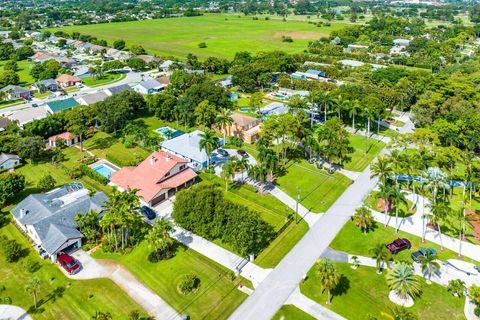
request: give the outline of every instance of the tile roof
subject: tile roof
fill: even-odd
[[[242,127],[250,125],[250,124],[258,122],[258,121],[256,118],[238,113],[237,112],[233,112],[230,117],[234,120],[232,121],[239,126],[243,126]]]
[[[188,163],[188,161],[164,151],[157,151],[152,154],[136,167],[125,167],[118,171],[111,174],[110,181],[120,186],[125,189],[139,189],[137,194],[148,202],[155,198],[158,193],[164,189],[174,188],[193,179],[197,174],[189,167],[171,176],[166,176],[177,164]]]
[[[56,78],[56,81],[61,83],[74,82],[80,82],[81,80],[80,78],[70,75],[66,74],[62,74]]]
[[[47,139],[50,141],[55,141],[59,139],[67,140],[72,139],[75,137],[72,133],[68,132],[64,132],[50,137]]]

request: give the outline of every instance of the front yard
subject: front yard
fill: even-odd
[[[344,163],[344,169],[352,171],[356,171],[360,172],[364,170],[380,152],[385,146],[385,143],[372,138],[367,138],[363,136],[354,134],[350,136],[350,145],[356,150],[350,155],[351,161]]]
[[[127,76],[123,73],[105,73],[103,77],[100,79],[98,79],[92,76],[82,79],[83,84],[89,87],[95,87],[104,85],[114,83],[121,80],[125,78]]]
[[[179,245],[175,255],[173,258],[155,263],[149,262],[147,257],[151,250],[145,240],[144,241],[129,253],[124,255],[114,254],[108,254],[98,251],[93,254],[95,258],[116,260],[128,269],[141,281],[161,297],[181,314],[188,314],[191,319],[225,319],[246,299],[247,295],[236,289],[242,280],[238,278],[231,280],[230,271],[196,252]],[[195,273],[200,279],[200,285],[199,289],[187,295],[180,293],[178,287],[183,275]]]
[[[322,291],[319,285],[320,281],[315,266],[308,272],[308,278],[300,286],[303,294],[348,319],[377,319],[382,320],[393,319],[391,308],[395,306],[388,298],[389,290],[384,275],[376,275],[375,268],[362,266],[355,270],[351,269],[350,264],[344,263],[335,263],[336,268],[341,276],[339,285],[332,292],[333,296],[331,305],[326,305],[327,293]],[[418,319],[435,320],[446,319],[444,320],[464,319],[463,310],[464,298],[456,298],[444,287],[434,283],[430,285],[426,284],[424,279],[419,277],[422,290],[421,296],[415,299],[415,305],[408,309],[416,314]]]
[[[274,316],[273,320],[314,320],[315,318],[294,306],[292,305],[283,305]]]
[[[34,319],[90,319],[97,311],[110,313],[113,319],[123,319],[131,312],[135,310],[143,312],[139,305],[109,279],[101,279],[77,281],[66,278],[56,265],[47,260],[42,260],[37,253],[30,248],[30,243],[20,233],[13,224],[8,223],[0,228],[0,236],[5,236],[10,239],[15,239],[21,244],[25,251],[26,257],[21,258],[18,263],[8,263],[2,253],[0,256],[0,300],[10,298],[13,305],[17,305],[28,311]],[[33,310],[33,297],[24,290],[25,286],[33,277],[38,277],[41,282],[38,292],[38,310]],[[27,261],[31,264],[37,264],[36,271],[30,272],[26,270]],[[5,214],[0,213],[0,218]]]
[[[313,212],[318,213],[325,212],[347,188],[352,181],[340,173],[329,174],[322,170],[318,169],[303,160],[297,163],[294,163],[289,166],[285,175],[281,176],[277,179],[277,186],[295,200],[298,191],[300,197],[300,203],[305,207]]]

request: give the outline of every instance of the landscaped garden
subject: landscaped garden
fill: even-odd
[[[305,207],[313,212],[318,213],[325,212],[337,199],[346,189],[351,182],[351,180],[339,173],[328,174],[325,170],[318,169],[303,160],[297,163],[294,163],[287,167],[285,175],[281,176],[277,179],[277,184],[279,188],[287,193],[291,198],[296,199],[298,193],[300,196],[300,203]]]
[[[192,250],[178,244],[174,257],[156,262],[150,262],[148,256],[152,250],[147,241],[143,241],[129,253],[122,255],[97,251],[92,255],[96,258],[111,259],[119,262],[132,272],[135,276],[180,313],[189,315],[191,319],[210,319],[227,318],[248,296],[236,288],[243,279],[232,277],[232,272]],[[195,274],[199,280],[199,285],[197,289],[184,295],[178,287],[186,274]]]
[[[0,249],[0,304],[11,304],[19,306],[27,310],[34,319],[90,319],[97,312],[110,313],[113,319],[123,318],[135,310],[143,312],[140,306],[135,302],[121,289],[108,279],[83,280],[79,281],[69,279],[49,260],[42,260],[37,253],[32,250],[29,242],[21,234],[12,223],[8,223],[0,227],[0,237],[4,236],[10,239],[15,240],[22,246],[22,256],[18,262],[7,262]],[[36,311],[34,307],[33,296],[24,289],[36,277],[40,280],[37,294],[38,298]],[[4,217],[5,213],[0,213],[0,220],[9,219]]]
[[[354,271],[348,263],[335,263],[334,265],[340,277],[338,284],[332,291],[332,299],[331,304],[326,304],[327,298],[327,291],[320,288],[321,281],[317,270],[318,266],[314,265],[308,273],[307,280],[301,283],[300,287],[303,294],[348,319],[392,319],[395,304],[390,301],[388,296],[390,291],[384,275],[376,274],[375,268],[360,266]],[[464,303],[464,298],[455,297],[444,287],[437,284],[426,284],[424,279],[416,276],[421,288],[421,295],[415,298],[413,307],[407,309],[421,319],[464,319],[463,309]]]
[[[350,135],[350,144],[354,149],[353,153],[349,155],[351,157],[351,161],[345,163],[343,167],[347,170],[354,171],[363,171],[381,151],[385,147],[385,143],[372,138],[367,138],[363,136],[359,135]]]

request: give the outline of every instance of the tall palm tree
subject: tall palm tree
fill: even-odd
[[[25,288],[26,292],[33,295],[34,305],[35,310],[37,307],[37,293],[41,285],[41,280],[37,277],[35,277],[30,279]]]
[[[226,163],[222,166],[222,170],[221,175],[222,177],[225,181],[225,186],[227,193],[228,191],[228,181],[232,179],[233,176],[234,178],[235,172],[235,165],[236,165],[232,159],[234,158],[229,158]]]
[[[359,100],[354,100],[352,104],[350,105],[349,114],[349,115],[352,119],[352,126],[355,131],[355,118],[359,113],[360,110],[361,112],[361,104]]]
[[[168,251],[174,241],[170,238],[170,233],[175,231],[174,227],[171,221],[167,220],[162,217],[162,218],[156,220],[153,226],[148,233],[145,238],[150,247],[155,250],[159,250],[164,252]]]
[[[335,289],[338,284],[340,280],[340,276],[338,272],[332,262],[328,259],[321,259],[318,263],[318,268],[317,270],[319,277],[322,290],[327,290],[327,304],[331,304],[331,290]]]
[[[451,214],[452,210],[450,206],[445,202],[435,202],[437,203],[433,203],[430,205],[431,213],[432,213],[430,221],[437,226],[440,240],[440,248],[443,252],[443,245],[441,229],[441,224],[440,222],[444,220],[447,216]]]
[[[373,225],[374,221],[372,214],[369,208],[365,206],[356,209],[353,218],[354,221],[356,226],[357,226],[366,234],[369,228]]]
[[[113,319],[110,313],[108,312],[103,312],[97,311],[94,316],[92,316],[91,320],[111,320]]]
[[[427,249],[425,255],[420,255],[418,258],[421,265],[422,270],[423,274],[428,276],[427,280],[427,284],[431,284],[431,275],[437,271],[440,270],[440,265],[437,261],[437,254],[433,254],[428,250]]]
[[[397,187],[392,189],[391,198],[393,203],[395,207],[395,219],[396,217],[395,226],[395,231],[397,234],[399,230],[398,217],[398,211],[399,207],[402,203],[406,205],[408,204],[406,197],[406,193],[399,188]]]
[[[233,120],[231,116],[232,113],[230,109],[222,108],[219,112],[216,118],[216,124],[221,127],[221,128],[223,132],[223,144],[227,143],[226,142],[226,133],[227,127],[232,125],[233,124]]]
[[[371,178],[378,177],[380,183],[384,185],[386,185],[388,180],[390,179],[393,174],[393,170],[391,160],[390,158],[383,155],[382,155],[377,158],[377,161],[372,164],[371,169],[372,175],[371,173]]]
[[[246,157],[241,157],[235,162],[236,166],[236,169],[241,171],[241,175],[242,183],[244,180],[244,171],[248,169],[249,163]]]
[[[447,176],[442,170],[437,167],[431,167],[422,173],[422,179],[426,185],[427,188],[430,189],[432,196],[432,204],[435,204],[437,202],[438,192],[440,188],[448,188],[447,180]]]
[[[404,167],[405,160],[405,154],[395,149],[396,150],[392,150],[389,157],[394,175],[395,185],[398,186],[398,176],[402,171]]]
[[[387,228],[388,222],[388,218],[389,214],[388,212],[390,208],[391,208],[390,203],[392,203],[392,198],[394,191],[395,188],[387,185],[380,185],[380,188],[379,195],[383,198],[384,202],[384,228]]]
[[[411,265],[404,262],[400,262],[394,264],[387,272],[386,281],[390,289],[394,291],[401,297],[405,299],[409,297],[413,297],[418,295],[421,291],[420,284],[419,280],[416,278],[415,273]]]
[[[207,129],[205,132],[200,134],[200,138],[199,145],[200,151],[205,151],[207,155],[207,168],[211,167],[210,166],[210,161],[212,152],[218,147],[218,140],[213,130]]]
[[[378,243],[375,247],[374,247],[370,249],[370,253],[371,253],[373,258],[376,260],[377,274],[381,274],[382,272],[382,262],[386,265],[389,260],[390,260],[391,256],[391,252],[387,249],[385,244]]]
[[[333,97],[330,93],[329,91],[321,91],[318,96],[318,100],[323,107],[324,109],[324,121],[327,121],[327,114],[329,109],[334,106],[335,102],[334,98]]]

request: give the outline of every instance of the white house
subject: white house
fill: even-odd
[[[154,79],[148,79],[146,80],[141,82],[134,86],[133,89],[137,92],[143,94],[151,94],[156,93],[164,89],[167,85],[161,83]]]
[[[14,154],[2,153],[0,153],[0,171],[12,169],[20,163],[21,158],[18,156]]]

